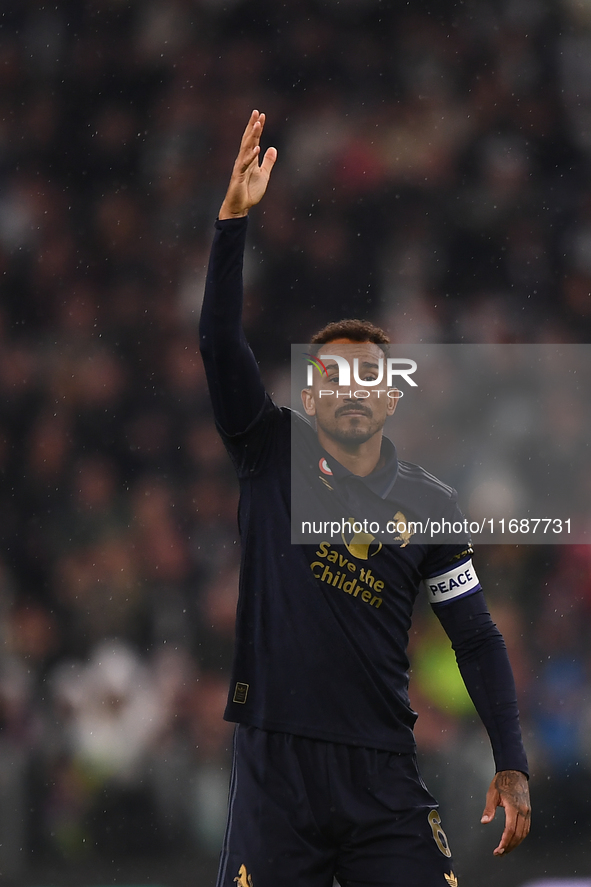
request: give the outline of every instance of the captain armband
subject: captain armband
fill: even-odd
[[[427,592],[431,604],[441,604],[472,593],[480,589],[481,585],[475,572],[471,558],[456,567],[449,569],[423,580],[423,584]]]

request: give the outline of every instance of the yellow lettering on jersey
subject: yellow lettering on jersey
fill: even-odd
[[[310,568],[315,578],[322,582],[361,600],[377,610],[382,603],[381,593],[384,588],[384,582],[380,580],[376,581],[371,569],[365,568],[359,570],[359,578],[369,589],[360,583],[357,576],[349,578],[350,574],[358,572],[358,567],[346,557],[333,548],[330,543],[323,541],[315,553],[318,558],[322,558],[334,566],[330,567],[321,560],[315,560],[310,564]]]

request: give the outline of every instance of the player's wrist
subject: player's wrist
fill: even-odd
[[[248,215],[249,207],[237,209],[227,205],[224,200],[219,212],[218,217],[221,220],[240,218],[246,217]]]

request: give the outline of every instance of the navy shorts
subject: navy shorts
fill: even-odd
[[[417,768],[415,756],[320,741],[241,725],[236,728],[228,820],[216,887],[332,887],[334,877],[342,887],[451,887],[457,885],[448,843],[440,821],[437,804],[424,785]]]

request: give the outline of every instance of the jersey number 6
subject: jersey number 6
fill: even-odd
[[[446,835],[441,825],[441,820],[437,810],[431,810],[428,816],[428,821],[431,827],[433,837],[441,853],[447,857],[451,857],[451,852]]]

